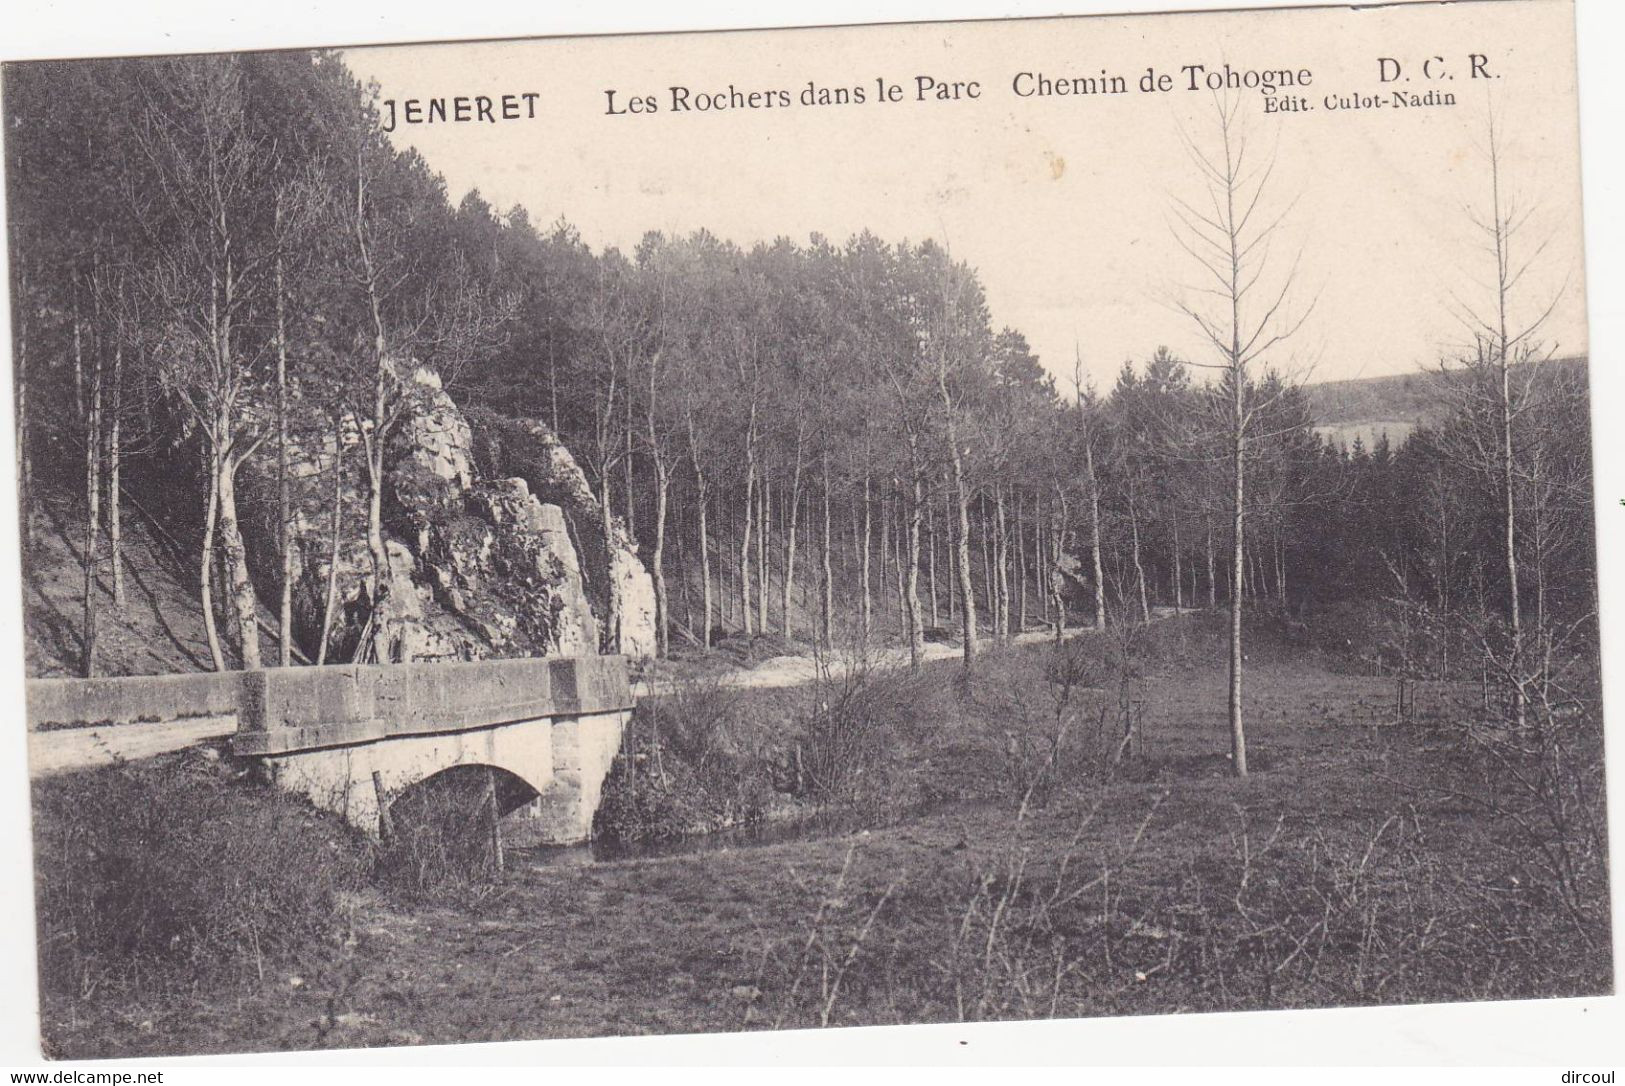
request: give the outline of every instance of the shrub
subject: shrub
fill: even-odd
[[[370,847],[347,827],[295,799],[231,776],[219,762],[195,753],[51,778],[34,784],[36,883],[42,991],[49,997],[88,998],[103,986],[166,989],[258,981],[269,972],[330,951],[342,937],[341,901],[345,892],[365,885]]]
[[[882,821],[914,804],[915,775],[902,770],[915,751],[924,722],[939,723],[939,693],[927,676],[871,654],[856,651],[836,659],[818,657],[811,681],[776,691],[748,691],[729,686],[715,675],[651,676],[661,696],[643,699],[635,710],[607,782],[594,825],[595,836],[618,841],[667,838],[759,821],[799,800],[824,813],[833,809]]]
[[[448,899],[459,901],[488,892],[503,867],[497,822],[502,812],[513,809],[536,793],[514,776],[485,766],[456,766],[419,782],[392,799],[389,810],[388,830],[377,851],[371,874],[375,882],[409,901]]]
[[[797,738],[792,753],[792,792],[825,807],[840,807],[884,817],[912,804],[903,787],[909,776],[898,771],[919,726],[930,716],[932,678],[924,671],[910,671],[902,663],[858,650],[836,662],[819,658],[813,681],[800,687],[792,711]]]
[[[998,749],[1004,796],[1021,810],[1030,805],[1045,806],[1066,783],[1094,778],[1113,752],[1113,740],[1106,726],[1108,711],[1102,689],[1116,684],[1115,646],[1090,638],[1062,642],[1048,647],[1041,656],[1029,650],[1007,649],[990,654],[967,690],[967,699],[985,741]]]
[[[1555,913],[1592,952],[1610,943],[1610,910],[1603,738],[1600,695],[1593,673],[1522,682],[1526,698],[1524,726],[1505,720],[1465,721],[1443,728],[1444,737],[1456,744],[1463,773],[1452,791],[1496,822],[1496,844],[1509,868],[1517,871],[1523,884],[1546,895]]]
[[[634,710],[606,783],[594,824],[594,835],[609,841],[629,841],[668,838],[753,822],[763,817],[773,798],[772,751],[775,737],[757,702],[710,675],[664,676],[656,670],[648,680],[663,691],[658,697],[642,699]]]

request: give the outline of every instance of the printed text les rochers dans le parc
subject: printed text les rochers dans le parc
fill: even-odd
[[[1011,76],[1002,91],[1017,98],[1084,98],[1139,94],[1254,92],[1261,98],[1264,113],[1302,113],[1320,110],[1403,109],[1457,104],[1450,88],[1460,74],[1463,80],[1499,79],[1486,53],[1465,53],[1461,57],[1371,58],[1368,78],[1361,87],[1324,93],[1310,67],[1255,68],[1191,63],[1168,69],[1148,66],[1138,75],[1117,74],[1103,68],[1089,75],[1023,70]],[[798,87],[756,87],[730,82],[719,87],[675,84],[659,90],[603,89],[602,114],[614,117],[697,114],[810,107],[970,102],[992,97],[996,88],[980,79],[956,79],[923,74],[901,79],[880,76],[843,85],[827,85],[811,79]],[[520,93],[394,98],[381,102],[385,132],[402,125],[536,120],[540,93],[528,91]]]

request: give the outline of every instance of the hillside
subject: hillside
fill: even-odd
[[[1401,444],[1419,426],[1438,422],[1445,408],[1445,383],[1450,379],[1434,371],[1314,383],[1306,387],[1318,434],[1335,444],[1349,445],[1358,437],[1368,449],[1385,432],[1394,446]],[[1564,371],[1586,366],[1584,356],[1557,359],[1547,365]]]
[[[97,667],[100,675],[165,674],[209,669],[210,656],[197,600],[194,568],[128,504],[122,543],[126,597],[123,609],[115,609],[104,544],[104,564],[98,597]],[[82,648],[83,584],[82,561],[83,507],[68,498],[37,499],[32,514],[33,543],[26,553],[27,575],[23,578],[27,673],[33,677],[78,675]]]
[[[1429,420],[1438,409],[1441,391],[1438,374],[1418,372],[1412,373],[1316,383],[1305,387],[1318,424],[1331,427],[1389,419],[1400,420],[1414,424]]]

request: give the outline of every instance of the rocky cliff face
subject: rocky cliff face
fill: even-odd
[[[595,615],[602,616],[602,651],[649,657],[656,651],[656,609],[652,579],[638,557],[636,545],[618,516],[604,517],[602,507],[573,456],[544,423],[531,419],[509,419],[490,412],[476,412],[479,434],[476,444],[478,460],[489,474],[507,476],[525,483],[539,500],[564,512],[572,541],[583,562],[587,592]]]
[[[313,659],[318,652],[331,583],[333,603],[327,662],[349,661],[373,646],[378,657],[418,660],[625,653],[646,656],[654,650],[653,587],[625,531],[612,516],[607,540],[600,507],[576,461],[542,423],[481,413],[476,428],[426,369],[413,376],[413,408],[393,434],[387,451],[383,505],[390,617],[387,633],[372,621],[373,567],[365,541],[366,490],[358,435],[350,428],[313,425],[293,442],[292,467],[295,478],[293,607],[297,639]],[[278,589],[274,481],[245,467],[246,483],[255,492],[252,561],[263,599],[274,600]],[[335,498],[338,506],[335,560]]]

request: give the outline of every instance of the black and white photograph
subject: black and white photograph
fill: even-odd
[[[1,662],[26,709],[26,837],[42,1057],[95,1060],[574,1039],[1612,998],[1614,991],[1597,531],[1592,400],[1574,5],[1566,0],[1462,1],[7,60],[1,86],[15,491],[20,651]]]

